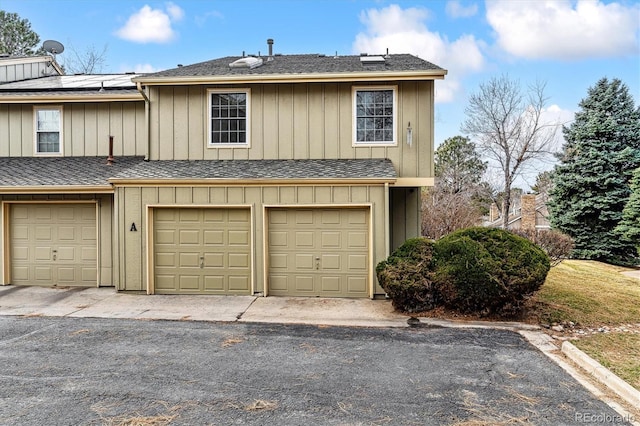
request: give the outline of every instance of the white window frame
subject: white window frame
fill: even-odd
[[[237,148],[250,148],[251,144],[251,92],[249,88],[235,88],[231,89],[207,89],[207,110],[206,114],[207,126],[207,147],[212,148],[222,148],[226,147]],[[244,93],[246,96],[246,115],[245,119],[246,123],[246,142],[238,143],[216,143],[212,142],[212,95],[218,93],[226,94],[233,93]]]
[[[33,129],[34,139],[34,156],[59,156],[63,155],[64,138],[63,135],[63,107],[60,105],[50,105],[48,106],[34,106],[33,113],[33,121],[34,125]],[[59,148],[57,152],[40,152],[38,149],[38,111],[49,111],[51,110],[57,110],[59,113],[59,127],[58,131],[59,137]]]
[[[352,146],[356,147],[367,146],[398,146],[398,123],[397,119],[398,113],[398,85],[385,85],[383,86],[353,86],[352,89]],[[393,111],[392,115],[393,125],[393,136],[391,141],[357,141],[357,134],[358,129],[357,124],[357,93],[364,91],[381,91],[384,90],[391,90],[393,93]]]

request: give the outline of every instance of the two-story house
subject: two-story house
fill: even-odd
[[[129,101],[110,99],[107,117],[97,117],[97,105],[57,99],[61,147],[53,156],[38,153],[39,100],[21,103],[21,153],[0,153],[4,157],[20,156],[16,164],[48,160],[47,176],[57,160],[92,163],[105,182],[87,187],[84,193],[72,192],[88,171],[77,166],[72,177],[64,173],[46,189],[52,193],[26,194],[26,187],[21,194],[3,195],[3,283],[17,283],[22,259],[18,236],[23,228],[36,227],[37,210],[67,206],[84,216],[93,216],[95,269],[85,271],[88,282],[114,286],[119,290],[177,294],[245,294],[338,297],[372,297],[385,294],[375,279],[374,266],[408,238],[420,235],[420,187],[433,185],[434,80],[444,78],[447,71],[412,55],[348,56],[302,55],[273,55],[269,44],[269,55],[228,57],[132,78],[137,90]],[[105,165],[106,133],[98,130],[104,119],[110,122],[108,135],[115,135],[114,165]],[[0,86],[0,120],[17,124],[15,107],[5,105],[5,85]],[[58,228],[64,214],[60,212],[39,230]],[[43,252],[50,265],[62,258],[57,247],[58,258]],[[85,201],[91,212],[79,213]],[[25,262],[38,265],[37,256]],[[15,137],[0,134],[1,141]],[[73,136],[67,142],[67,127]],[[7,108],[12,118],[5,118]]]

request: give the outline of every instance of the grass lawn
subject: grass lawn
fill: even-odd
[[[552,268],[544,285],[534,297],[527,315],[527,321],[542,324],[560,323],[565,325],[571,322],[575,324],[575,329],[568,328],[567,333],[580,338],[572,343],[636,388],[640,389],[640,280],[624,276],[620,272],[626,269],[598,262],[590,261],[567,260]],[[585,335],[575,334],[575,330],[590,330]],[[606,333],[598,332],[601,328],[612,330]]]

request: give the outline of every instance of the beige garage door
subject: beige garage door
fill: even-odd
[[[344,297],[369,297],[368,279],[369,275],[369,209],[301,209],[275,208],[268,211],[268,230],[269,270],[268,295],[297,296]]]
[[[250,209],[194,208],[154,208],[154,255],[155,271],[154,280],[155,292],[159,294],[241,294],[248,295],[251,291],[251,264]]]
[[[97,286],[97,253],[96,204],[13,204],[10,209],[10,226],[11,280],[12,284],[21,285],[65,286]]]

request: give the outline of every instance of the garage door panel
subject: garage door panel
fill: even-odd
[[[301,254],[296,254],[294,258],[295,260],[295,270],[310,270],[314,268],[314,255],[307,253],[303,253]]]
[[[52,260],[52,251],[51,247],[46,246],[48,247],[35,247],[34,254],[34,259],[32,260],[39,261],[47,261]],[[29,258],[25,260],[29,261]],[[17,260],[19,259],[15,259],[13,260]]]
[[[250,209],[201,208],[156,208],[154,212],[154,224],[155,276],[157,281],[161,276],[174,275],[178,283],[172,287],[167,284],[160,285],[156,282],[155,289],[157,293],[222,294],[249,294],[251,280]],[[178,265],[170,265],[170,256],[172,252],[178,260]],[[178,238],[171,237],[173,232]],[[162,252],[162,258],[157,254]]]
[[[287,247],[288,243],[288,233],[286,232],[277,232],[273,231],[269,233],[269,245],[273,247]]]
[[[321,237],[321,247],[325,249],[340,249],[342,246],[341,239],[341,233],[334,231],[323,231]]]
[[[200,268],[200,252],[183,252],[179,254],[179,268]]]
[[[176,253],[156,253],[155,259],[155,263],[156,267],[163,267],[174,268],[178,266]]]
[[[228,264],[229,268],[240,268],[245,269],[249,267],[249,258],[248,254],[242,253],[230,253],[228,258],[229,260]]]
[[[361,293],[367,291],[367,280],[360,276],[352,277],[347,277],[347,288],[350,293]]]
[[[172,274],[156,274],[155,279],[155,286],[156,290],[177,290],[176,280],[176,276]]]
[[[81,237],[83,242],[88,243],[94,242],[97,241],[97,229],[96,227],[88,226],[84,226],[83,228],[82,226]]]
[[[268,236],[269,263],[268,290],[270,295],[346,297],[368,297],[369,269],[369,210],[365,208],[325,208],[321,209],[271,208],[268,212]]]
[[[186,290],[191,291],[200,289],[200,275],[191,275],[183,274],[179,276],[179,290]]]
[[[366,248],[368,245],[368,240],[367,233],[363,231],[358,232],[347,232],[347,246],[349,249],[362,248]]]
[[[224,261],[225,256],[224,253],[206,253],[204,254],[205,260],[205,264],[207,268],[222,268],[225,266]]]
[[[270,269],[274,270],[277,269],[286,269],[288,265],[287,260],[289,255],[285,254],[271,254],[269,258],[269,265]]]
[[[93,247],[81,247],[81,256],[80,258],[83,263],[88,262],[97,261],[97,248]]]
[[[341,280],[339,276],[322,276],[321,279],[321,290],[324,292],[339,293],[341,289]]]
[[[197,230],[179,230],[179,244],[184,245],[200,245],[201,241],[200,238],[201,232]]]
[[[14,282],[19,281],[28,281],[29,279],[29,273],[31,269],[28,267],[14,267],[12,270],[12,278]]]
[[[225,284],[224,276],[218,275],[220,276],[212,275],[208,275],[204,277],[204,286],[205,290],[209,291],[213,291],[222,293],[225,289]]]
[[[36,207],[35,210],[35,219],[41,221],[51,221],[52,219],[52,214],[51,207],[46,206],[48,207]]]
[[[230,291],[242,292],[246,292],[250,291],[250,282],[247,276],[229,276],[229,282],[228,286]]]
[[[52,269],[48,267],[42,267],[36,266],[38,267],[34,267],[34,277],[37,283],[38,282],[51,282],[53,278],[52,275]]]
[[[309,293],[314,291],[314,277],[310,275],[294,275],[295,290],[301,292],[305,292]]]
[[[249,232],[245,230],[228,230],[228,237],[229,245],[248,245],[250,240],[249,237]]]
[[[65,247],[59,246],[57,252],[57,260],[61,262],[72,262],[79,261],[82,259],[77,258],[76,247]]]
[[[50,242],[53,241],[53,232],[52,225],[48,225],[46,226],[36,226],[34,232],[34,236],[36,241],[41,241],[39,242],[48,241]]]
[[[217,246],[224,245],[224,230],[204,230],[204,244],[210,246]]]
[[[341,256],[333,254],[323,254],[321,258],[320,264],[323,270],[341,270]]]
[[[368,267],[367,260],[367,256],[361,255],[348,255],[348,266],[349,270],[360,270],[358,271],[366,270]]]
[[[167,244],[172,245],[176,243],[176,230],[170,229],[165,230],[160,230],[156,231],[155,236],[155,244],[158,245]]]
[[[74,268],[64,267],[60,267],[58,270],[58,279],[61,284],[70,283],[76,282],[77,278],[76,275],[76,271]]]

